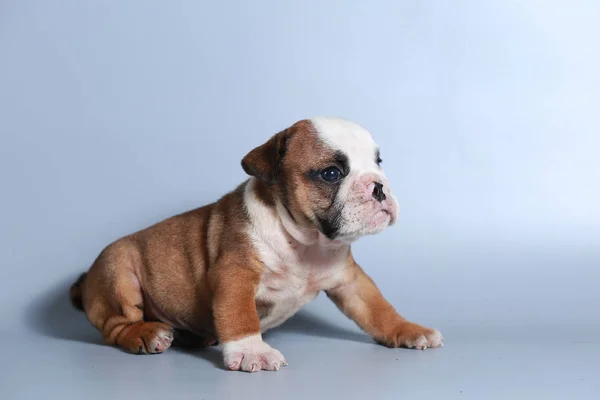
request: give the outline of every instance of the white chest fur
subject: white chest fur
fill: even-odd
[[[255,180],[251,179],[245,189],[245,202],[248,213],[252,222],[249,233],[255,248],[260,256],[265,268],[256,295],[257,303],[265,305],[268,310],[261,318],[261,331],[265,331],[281,324],[307,303],[315,298],[319,292],[335,286],[341,279],[348,254],[348,246],[323,246],[322,242],[304,243],[296,239],[284,227],[276,210],[267,206],[255,197],[253,187]]]
[[[333,287],[338,281],[344,265],[340,260],[329,265],[323,265],[318,263],[310,262],[311,256],[300,256],[289,259],[284,256],[291,251],[282,247],[282,251],[273,252],[267,259],[277,259],[270,263],[266,261],[264,272],[256,294],[256,301],[269,306],[269,311],[261,320],[261,331],[265,331],[281,324],[299,310],[304,305],[315,298],[320,291]],[[314,249],[304,248],[300,252],[311,253]]]

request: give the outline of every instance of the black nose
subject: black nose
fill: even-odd
[[[385,200],[386,196],[383,191],[383,184],[382,184],[378,182],[374,182],[374,189],[372,195],[377,201],[381,202]]]

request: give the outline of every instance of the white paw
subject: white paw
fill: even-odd
[[[263,341],[261,335],[257,334],[235,341],[228,342],[223,344],[224,365],[230,370],[239,370],[247,372],[256,372],[262,370],[277,371],[283,366],[287,365],[285,358],[279,351],[271,347]]]

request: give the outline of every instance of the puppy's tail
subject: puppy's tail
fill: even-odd
[[[86,273],[82,273],[76,282],[71,286],[70,291],[70,298],[71,302],[75,308],[82,311],[84,310],[83,306],[82,297],[82,284],[85,278]]]

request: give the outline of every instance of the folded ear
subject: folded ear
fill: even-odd
[[[269,138],[267,142],[251,150],[243,159],[241,163],[242,167],[247,174],[255,177],[268,184],[273,184],[277,179],[278,169],[285,154],[287,149],[288,140],[293,130],[287,129]]]

